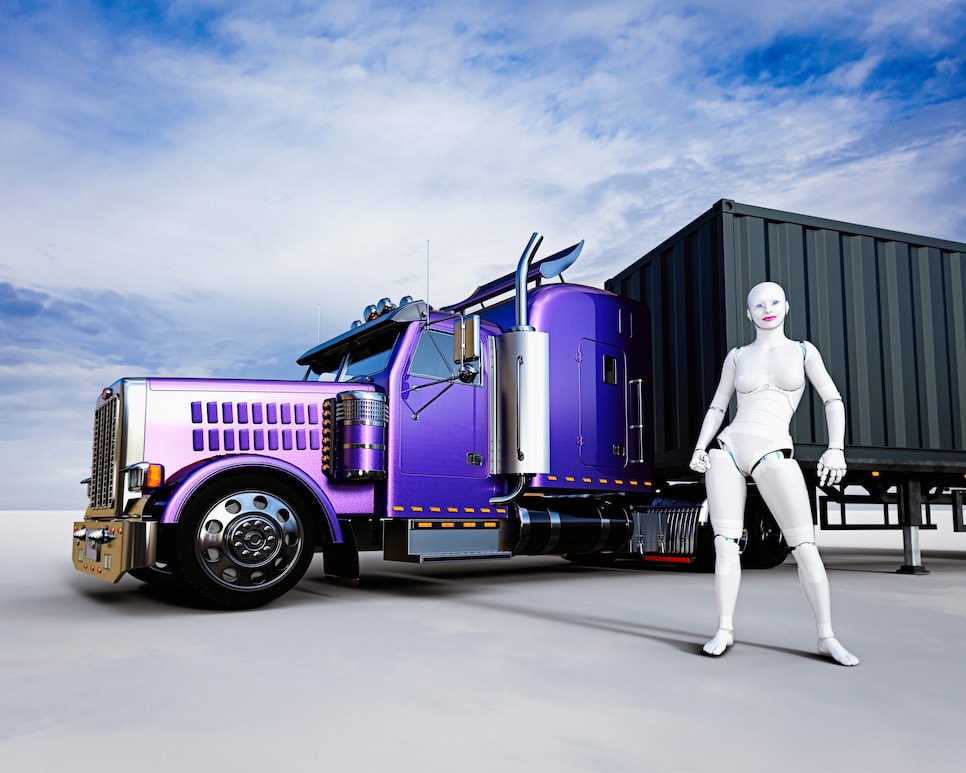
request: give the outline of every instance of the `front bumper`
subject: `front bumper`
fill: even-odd
[[[117,519],[105,521],[86,520],[74,523],[72,556],[74,568],[83,573],[111,583],[117,583],[125,573],[133,569],[154,565],[156,559],[158,523],[153,521],[138,521],[127,519]]]

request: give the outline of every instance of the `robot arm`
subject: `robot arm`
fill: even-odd
[[[821,356],[816,347],[806,342],[805,370],[810,381],[825,403],[825,410],[829,441],[829,447],[819,460],[817,468],[821,486],[828,484],[835,485],[844,478],[847,468],[844,453],[844,445],[846,418],[844,403],[840,394],[825,366]]]
[[[717,389],[702,424],[690,464],[692,470],[699,473],[705,473],[710,467],[710,460],[707,450],[724,421],[728,405],[734,390],[735,367],[734,360],[734,350],[726,357]]]

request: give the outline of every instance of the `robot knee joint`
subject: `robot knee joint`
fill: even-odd
[[[735,567],[740,567],[740,551],[737,539],[727,537],[723,535],[716,535],[714,540],[716,561],[716,572],[723,574],[730,574]]]

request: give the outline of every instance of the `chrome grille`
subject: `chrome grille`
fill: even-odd
[[[697,537],[702,507],[698,505],[690,506],[683,504],[679,506],[655,506],[635,508],[635,515],[639,522],[642,552],[658,554],[685,555],[693,555],[697,548]]]
[[[384,394],[378,393],[354,392],[342,392],[337,397],[335,416],[336,422],[340,424],[349,423],[360,423],[376,425],[385,425],[388,420],[388,408]]]
[[[691,507],[681,507],[669,509],[667,513],[667,543],[670,553],[693,554],[697,547],[696,537],[699,517],[701,509],[700,505]]]
[[[116,497],[116,478],[119,400],[118,395],[111,395],[96,408],[94,420],[90,493],[90,504],[92,508],[99,509],[114,508]]]

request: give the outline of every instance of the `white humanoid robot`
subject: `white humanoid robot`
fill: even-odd
[[[843,401],[816,348],[811,343],[792,341],[784,334],[784,323],[789,307],[783,288],[769,281],[755,286],[748,295],[748,316],[757,329],[754,343],[734,349],[726,357],[718,386],[700,430],[690,468],[705,475],[715,547],[715,588],[719,626],[713,638],[703,648],[708,655],[719,656],[734,643],[733,618],[741,577],[738,540],[741,535],[748,477],[752,478],[781,529],[797,564],[800,581],[816,622],[819,652],[846,666],[858,665],[859,660],[835,639],[831,624],[829,585],[825,568],[816,546],[807,487],[798,463],[793,459],[793,442],[788,432],[791,420],[809,380],[824,401],[830,445],[817,464],[821,485],[839,483],[847,472],[844,454],[845,412]],[[733,393],[737,395],[737,411],[734,420],[718,435]],[[706,451],[717,434],[718,448]]]

